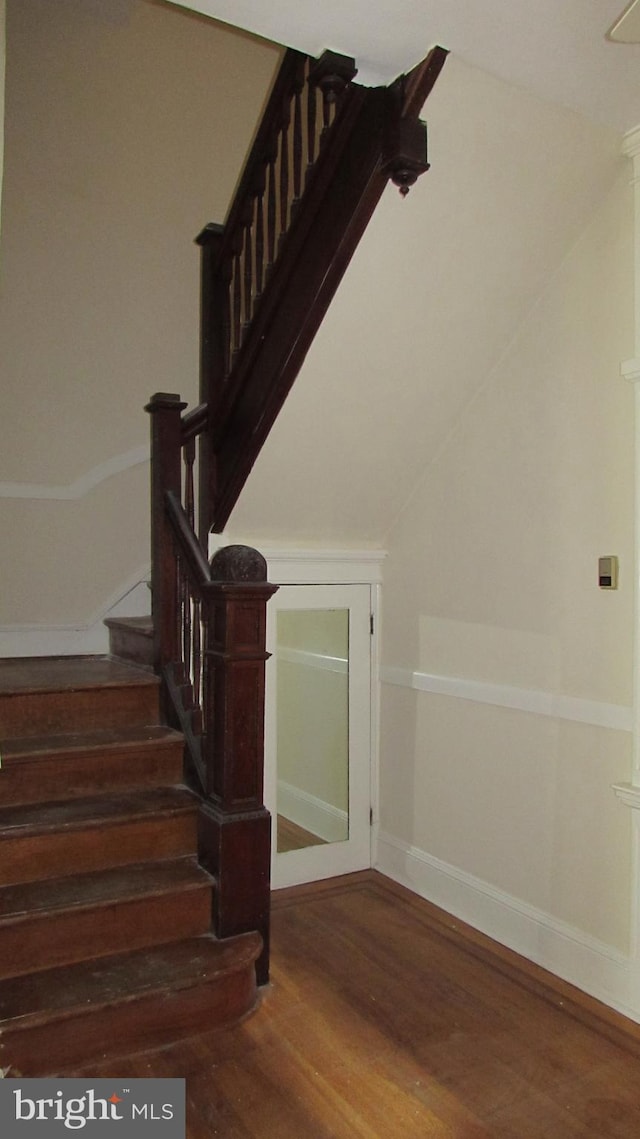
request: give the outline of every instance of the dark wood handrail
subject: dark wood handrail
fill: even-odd
[[[200,403],[194,408],[187,412],[182,419],[181,424],[181,432],[183,444],[196,437],[207,429],[209,421],[209,411],[207,403]]]
[[[212,583],[210,567],[199,542],[189,522],[185,509],[175,493],[167,490],[165,497],[165,506],[175,539],[187,566],[195,586],[203,592]]]
[[[423,107],[441,72],[448,54],[447,50],[435,45],[428,54],[426,58],[405,75],[401,76],[396,82],[400,90],[401,102],[401,108],[400,112],[402,118],[414,118],[420,115]]]

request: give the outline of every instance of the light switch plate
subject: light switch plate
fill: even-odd
[[[614,590],[618,588],[618,560],[617,556],[605,556],[598,559],[598,567],[599,587],[602,589],[612,589]]]

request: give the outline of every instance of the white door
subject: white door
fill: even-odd
[[[265,801],[272,815],[272,883],[275,889],[370,867],[371,742],[371,591],[369,585],[282,585],[268,604],[267,647],[272,656],[267,665],[265,753]]]

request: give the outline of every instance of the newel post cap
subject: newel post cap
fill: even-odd
[[[158,392],[151,396],[149,403],[145,406],[144,410],[150,413],[166,410],[177,411],[181,411],[189,405],[181,399],[180,395],[176,393],[170,393]]]
[[[267,564],[265,558],[254,548],[243,545],[229,545],[218,550],[212,557],[210,561],[211,576],[213,581],[237,583],[255,583],[267,581]]]

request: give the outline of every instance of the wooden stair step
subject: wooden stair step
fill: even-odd
[[[151,1048],[239,1019],[254,1007],[256,999],[255,961],[261,950],[261,937],[254,932],[220,942],[208,935],[164,945],[0,981],[0,1067],[10,1067],[25,1076],[57,1075],[73,1066]]]
[[[166,784],[170,785],[181,782],[183,763],[183,738],[181,734],[161,725],[152,725],[1,740],[2,766],[0,770],[0,805],[67,799],[106,790],[116,791]]]
[[[32,882],[0,888],[0,977],[10,977],[96,957],[203,934],[210,929],[213,879],[193,859],[137,864],[52,880]]]
[[[0,660],[0,728],[3,737],[42,736],[57,732],[70,732],[131,725],[142,726],[158,722],[158,678],[145,669],[106,657],[85,657],[16,658]]]
[[[150,615],[149,616],[129,617],[107,618],[104,622],[109,631],[109,640],[110,654],[115,658],[131,661],[145,667],[153,667],[153,621]]]
[[[80,866],[86,872],[133,863],[195,854],[197,838],[197,798],[184,787],[158,787],[143,790],[46,803],[4,806],[0,808],[0,886],[44,878],[56,878],[71,874]]]

